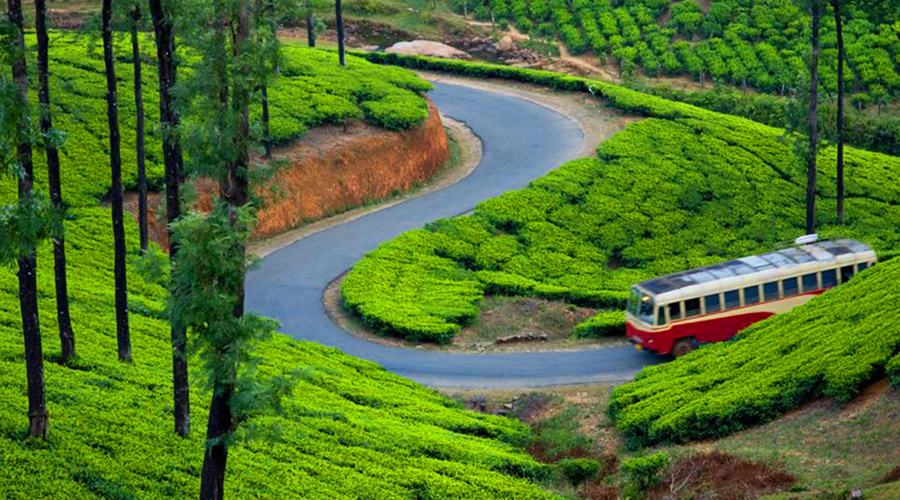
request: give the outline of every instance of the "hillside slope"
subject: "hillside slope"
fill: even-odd
[[[477,318],[484,294],[539,296],[588,306],[621,308],[631,284],[656,276],[765,251],[803,235],[805,220],[805,166],[797,159],[791,139],[782,130],[599,82],[546,72],[426,58],[405,58],[372,54],[371,59],[474,76],[516,79],[569,90],[589,91],[613,107],[648,118],[633,124],[598,147],[598,157],[572,161],[519,191],[510,192],[481,203],[471,215],[436,222],[425,229],[410,231],[376,249],[352,269],[341,286],[345,303],[376,329],[412,340],[447,342],[460,328]],[[834,148],[820,154],[817,217],[821,235],[859,238],[881,251],[900,246],[900,188],[883,180],[900,175],[900,159],[847,147],[846,224],[837,224]]]
[[[768,421],[810,400],[827,397],[846,402],[856,395],[864,385],[883,373],[890,360],[900,352],[900,329],[895,320],[900,312],[896,283],[900,277],[900,260],[894,259],[861,273],[850,282],[826,293],[802,307],[748,327],[732,341],[710,345],[673,362],[646,368],[636,376],[635,381],[614,390],[608,411],[631,444],[636,445],[715,438]]]
[[[89,55],[84,46],[55,39],[52,62],[57,125],[69,136],[63,159],[63,188],[70,207],[67,227],[70,297],[78,357],[69,366],[58,365],[51,245],[45,244],[39,249],[39,291],[50,431],[47,441],[27,440],[27,409],[25,371],[15,272],[9,268],[0,268],[0,493],[3,498],[131,499],[188,498],[197,495],[203,453],[205,420],[210,394],[198,382],[204,378],[192,368],[193,431],[189,439],[177,438],[172,429],[171,349],[168,326],[161,316],[166,292],[157,282],[160,272],[140,275],[136,226],[131,218],[126,219],[130,265],[128,277],[134,363],[127,366],[116,361],[112,241],[108,209],[98,206],[109,185],[105,144],[103,86],[96,55]],[[550,496],[529,480],[545,478],[547,470],[521,451],[530,430],[512,420],[466,412],[450,399],[368,363],[327,348],[278,336],[260,347],[261,373],[292,376],[297,380],[281,415],[264,415],[247,424],[250,439],[231,453],[226,488],[230,498],[374,498],[409,499],[432,498],[546,498]],[[350,70],[337,70],[336,55],[289,49],[284,77],[271,92],[281,120],[273,129],[285,141],[322,122],[339,122],[349,117],[397,116],[406,106],[367,107],[367,103],[400,97],[414,110],[426,103],[414,91],[426,90],[430,85],[406,70],[378,67],[354,58]],[[128,65],[120,64],[123,132],[132,129]],[[152,70],[146,82],[148,123],[156,122]],[[152,138],[148,145],[154,180],[159,180],[159,141]],[[7,176],[0,184],[0,203],[13,202],[13,183]],[[43,152],[36,148],[37,175],[44,183]],[[133,133],[124,133],[123,152],[131,153]],[[134,182],[133,158],[126,156],[129,184]]]

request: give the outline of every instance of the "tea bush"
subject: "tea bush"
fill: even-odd
[[[810,37],[810,18],[797,3],[778,0],[743,1],[739,0],[716,0],[705,12],[699,1],[632,0],[625,3],[613,0],[487,0],[485,8],[475,11],[475,17],[506,19],[534,37],[550,37],[563,41],[574,55],[589,50],[602,59],[612,59],[617,63],[623,76],[633,75],[640,67],[647,76],[654,77],[661,74],[690,76],[701,82],[712,81],[752,87],[765,92],[783,94],[796,88],[799,76],[808,73],[803,59]],[[878,18],[876,12],[845,5],[844,43],[847,56],[845,78],[848,90],[866,98],[866,102],[885,102],[900,89],[900,42],[889,20]],[[833,94],[837,86],[837,61],[836,32],[833,16],[827,12],[822,16],[821,82],[824,89]],[[456,0],[452,6],[461,14],[464,2]]]
[[[709,345],[674,362],[646,368],[637,375],[635,381],[618,388],[613,392],[608,409],[618,428],[633,445],[715,438],[768,421],[810,400],[827,397],[843,402],[852,399],[866,383],[886,371],[897,379],[897,353],[900,349],[900,327],[895,320],[900,312],[895,286],[900,276],[900,261],[894,259],[861,273],[850,282],[826,293],[804,306],[748,327],[730,342]]]
[[[888,375],[890,379],[891,384],[896,388],[900,389],[900,354],[898,354],[887,364],[886,369]]]
[[[70,137],[62,156],[64,191],[70,206],[66,223],[70,298],[78,356],[70,365],[59,365],[52,248],[46,243],[38,251],[38,281],[50,434],[46,441],[27,440],[27,406],[24,353],[19,312],[17,280],[13,268],[0,269],[0,498],[62,498],[80,500],[194,497],[199,488],[210,394],[203,386],[200,360],[191,360],[193,431],[186,440],[173,433],[170,330],[163,318],[165,289],[137,272],[140,263],[137,227],[127,216],[128,278],[134,364],[121,364],[116,357],[112,239],[108,210],[98,204],[108,187],[102,65],[80,41],[57,36],[51,48],[56,124]],[[383,499],[448,498],[542,499],[551,497],[533,483],[554,473],[522,452],[531,435],[527,426],[509,419],[466,412],[458,403],[370,363],[322,346],[278,336],[259,347],[261,373],[294,377],[293,391],[285,400],[283,413],[260,416],[246,425],[249,439],[230,453],[226,495],[232,498]],[[338,68],[333,54],[288,48],[284,76],[272,87],[273,114],[280,122],[279,140],[287,140],[318,124],[362,115],[362,106],[408,93],[410,99],[425,105],[418,93],[429,85],[404,69],[382,68],[351,57],[349,69]],[[120,63],[123,151],[127,156],[133,143],[129,67]],[[154,134],[147,143],[152,179],[160,183],[160,141]],[[156,85],[149,70],[145,93],[149,124],[157,119]],[[14,192],[7,177],[0,188],[0,203],[10,203]],[[134,172],[126,156],[129,183],[134,184]],[[35,158],[43,169],[43,151],[35,149]]]
[[[601,82],[544,71],[428,58],[372,54],[370,60],[475,76],[512,79],[561,89],[590,92],[624,112],[649,117],[628,127],[598,147],[598,157],[571,161],[522,189],[482,202],[470,216],[440,221],[381,246],[356,265],[347,276],[342,287],[345,304],[381,331],[415,340],[445,341],[476,316],[484,293],[533,296],[604,308],[622,308],[631,284],[656,276],[772,249],[804,233],[806,168],[797,161],[783,130]],[[900,174],[900,158],[847,148],[846,225],[836,225],[835,150],[827,149],[820,155],[818,213],[819,231],[824,237],[837,236],[859,238],[880,250],[897,249],[900,237],[895,229],[900,220],[900,186],[884,181]],[[592,335],[617,327],[609,313],[576,329],[579,335]]]
[[[606,337],[624,335],[625,331],[625,316],[623,311],[619,310],[613,311],[605,311],[598,314],[586,321],[576,326],[574,330],[574,335],[580,338],[601,337]]]

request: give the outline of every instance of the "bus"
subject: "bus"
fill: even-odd
[[[634,285],[630,291],[626,313],[626,334],[637,350],[644,350],[661,355],[670,354],[678,357],[688,354],[700,344],[727,340],[751,324],[803,304],[829,289],[849,280],[857,273],[875,264],[878,257],[869,246],[854,240],[844,239],[806,244],[762,255],[751,256],[656,278]]]

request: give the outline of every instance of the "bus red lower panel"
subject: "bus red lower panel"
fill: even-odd
[[[682,338],[692,338],[701,343],[716,342],[730,339],[740,331],[750,325],[772,316],[773,312],[754,312],[685,323],[675,323],[670,328],[659,331],[646,331],[635,327],[629,323],[626,331],[628,338],[641,345],[646,349],[661,354],[666,354],[670,352],[675,341]]]

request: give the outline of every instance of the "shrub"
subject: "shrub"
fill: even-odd
[[[573,459],[563,459],[558,462],[559,468],[568,481],[574,485],[579,485],[595,477],[599,472],[601,468],[601,464],[596,460],[584,458],[575,458]]]
[[[660,474],[668,465],[669,461],[669,457],[663,452],[659,452],[651,455],[631,458],[623,461],[620,465],[620,470],[627,480],[640,491],[645,491],[658,483]]]
[[[900,389],[900,354],[893,357],[886,367],[886,371],[890,380],[892,386],[896,388]]]
[[[574,330],[574,336],[581,338],[598,338],[622,335],[625,333],[625,316],[623,311],[619,310],[605,311],[600,313],[588,320],[576,326]]]

